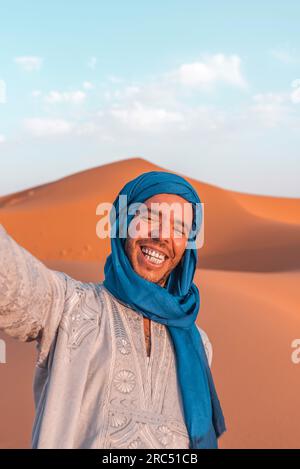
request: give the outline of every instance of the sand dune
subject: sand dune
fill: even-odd
[[[195,280],[200,290],[201,304],[198,322],[208,333],[214,348],[213,371],[226,418],[228,430],[220,441],[220,448],[278,447],[283,448],[300,447],[300,434],[298,429],[300,417],[300,366],[291,362],[291,342],[300,336],[299,294],[300,268],[300,199],[292,199],[242,194],[226,190],[188,178],[198,191],[205,208],[205,244],[199,251],[198,269]],[[81,172],[51,183],[0,198],[0,221],[15,239],[50,268],[63,271],[83,281],[100,281],[103,276],[103,266],[110,249],[109,241],[97,239],[95,228],[98,218],[95,213],[98,202],[113,201],[119,190],[127,181],[142,172],[160,168],[140,158],[134,158]],[[31,394],[35,355],[34,344],[21,344],[6,338],[8,363],[0,365],[1,387],[0,414],[0,447],[25,447],[29,445],[33,410],[33,403]]]
[[[109,241],[97,238],[95,228],[99,218],[96,214],[96,208],[99,203],[105,201],[112,202],[120,189],[129,179],[145,171],[156,169],[162,169],[144,160],[138,158],[119,162],[88,170],[39,187],[0,198],[0,210],[2,223],[9,228],[19,242],[23,242],[32,253],[42,259],[59,259],[96,261],[105,259],[110,249]],[[219,188],[188,178],[196,187],[204,204],[205,238],[204,246],[199,252],[199,268],[246,271],[285,271],[298,269],[300,264],[300,203],[296,204],[295,199],[282,199],[282,210],[289,221],[279,216],[280,205],[276,197],[278,208],[276,218],[261,216],[260,196],[249,197]],[[262,197],[262,207],[266,204],[264,195]],[[272,254],[280,250],[280,256]],[[33,230],[26,230],[29,225]]]
[[[299,224],[300,220],[299,199],[295,198],[265,196],[239,193],[233,193],[233,197],[235,197],[237,202],[248,211],[264,218],[295,224]]]

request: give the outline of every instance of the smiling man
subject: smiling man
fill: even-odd
[[[187,240],[188,234],[192,228],[193,212],[192,205],[181,197],[174,194],[159,194],[147,199],[144,203],[144,210],[134,219],[136,226],[139,222],[139,231],[138,235],[134,237],[128,236],[125,243],[125,251],[135,272],[147,280],[155,283],[161,286],[165,286],[166,281],[172,271],[182,259],[187,245]],[[151,328],[150,319],[143,317],[144,327],[148,358],[150,354]],[[211,360],[211,355],[212,347],[205,333],[205,343],[206,347],[210,352],[209,360]]]
[[[199,292],[193,281],[197,260],[196,238],[200,228],[199,213],[200,200],[195,190],[184,178],[169,172],[152,171],[142,174],[125,185],[114,202],[114,216],[112,222],[111,253],[106,260],[104,283],[80,282],[63,273],[49,269],[13,240],[0,225],[0,329],[23,341],[37,340],[38,356],[34,384],[36,414],[32,436],[32,448],[217,448],[217,440],[226,428],[210,369],[212,350],[207,335],[196,323],[200,303]],[[127,197],[129,206],[125,216],[120,211],[120,195]],[[126,237],[119,235],[126,220]],[[138,207],[133,211],[129,209],[133,205]]]
[[[135,271],[145,279],[163,286],[171,272],[181,260],[186,248],[188,233],[192,229],[193,213],[192,205],[183,198],[174,194],[159,194],[147,199],[144,203],[144,207],[140,214],[136,217],[135,224],[140,223],[139,235],[134,238],[127,236],[125,247],[127,255]]]

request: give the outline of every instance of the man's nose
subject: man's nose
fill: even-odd
[[[171,230],[170,226],[166,223],[165,224],[161,222],[158,224],[156,224],[151,230],[151,226],[150,228],[151,234],[151,238],[154,239],[162,239],[166,241],[170,242],[171,238]]]

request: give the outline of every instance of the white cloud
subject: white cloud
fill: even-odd
[[[293,110],[291,103],[296,104],[300,103],[300,79],[296,79],[291,84],[292,90],[291,92],[271,93],[273,92],[257,94],[253,97],[254,104],[249,108],[256,116],[259,119],[260,123],[267,127],[273,127],[284,124],[288,124],[292,127],[296,124],[297,127],[297,118]]]
[[[294,50],[288,47],[280,47],[282,48],[272,49],[270,52],[271,54],[274,58],[282,63],[289,65],[290,64],[295,64],[299,63],[300,59],[299,54]]]
[[[93,57],[90,57],[87,64],[90,69],[94,70],[96,68],[97,62],[97,58],[95,56],[91,56]]]
[[[80,90],[73,91],[69,92],[61,92],[53,90],[49,94],[45,96],[45,101],[52,104],[55,103],[65,103],[63,102],[79,104],[83,102],[86,98],[86,93]]]
[[[126,98],[130,98],[135,96],[140,93],[141,90],[139,86],[134,85],[130,85],[125,87],[122,93],[119,93],[118,97],[122,97],[122,95]]]
[[[93,122],[84,122],[84,123],[77,125],[76,131],[78,135],[88,136],[96,134],[99,130],[98,126]]]
[[[75,104],[79,104],[86,100],[87,95],[85,91],[80,90],[68,91],[62,91],[52,90],[48,93],[43,95],[43,93],[39,90],[35,90],[30,94],[36,98],[43,96],[44,101],[47,103],[52,104],[68,103]],[[85,81],[82,86],[85,90],[89,90],[94,87],[92,83]]]
[[[184,64],[183,64],[175,71],[168,74],[170,78],[180,83],[185,86],[194,87],[202,87],[212,85],[218,82],[222,82],[239,87],[246,87],[246,81],[243,76],[241,70],[241,59],[236,55],[227,56],[223,54],[216,54],[206,58],[205,60]]]
[[[22,70],[28,71],[26,72],[36,71],[40,69],[42,65],[43,60],[41,57],[33,56],[22,56],[20,57],[16,57],[14,60],[16,64],[17,64],[24,69]]]
[[[33,90],[32,93],[31,93],[34,98],[36,98],[40,97],[42,93],[41,92],[40,90]]]
[[[114,109],[110,109],[110,114],[116,119],[133,130],[138,130],[155,131],[159,130],[167,124],[171,124],[183,122],[184,119],[182,114],[178,112],[169,111],[163,108],[146,107],[142,104],[138,102],[134,102],[132,106],[128,108]]]
[[[24,128],[32,137],[39,138],[48,138],[55,137],[53,138],[68,136],[72,135],[72,138],[95,138],[99,141],[106,142],[112,142],[114,137],[110,134],[110,130],[105,128],[104,124],[96,120],[88,121],[81,120],[75,121],[69,121],[61,119],[33,118],[29,118],[24,120]]]
[[[7,142],[6,141],[6,139],[5,135],[1,134],[0,135],[0,144],[3,143]]]
[[[238,87],[248,86],[242,74],[240,58],[236,55],[217,54],[206,58],[199,62],[193,62],[189,64],[183,64],[174,72],[160,74],[144,83],[136,82],[124,82],[119,86],[119,79],[104,85],[104,96],[106,103],[97,111],[83,115],[81,112],[72,117],[72,121],[61,119],[27,119],[25,127],[32,135],[39,136],[72,134],[72,136],[83,136],[123,141],[127,135],[129,140],[139,133],[140,138],[162,131],[168,137],[180,138],[203,135],[210,139],[218,132],[228,135],[232,138],[239,125],[239,120],[243,118],[247,128],[260,129],[290,122],[292,105],[291,100],[297,101],[298,81],[293,82],[293,99],[290,92],[258,94],[252,97],[252,102],[248,102],[247,107],[231,115],[225,108],[199,105],[199,100],[187,102],[185,98],[198,95],[199,86],[205,89],[220,82],[229,83]],[[83,81],[81,90],[64,92],[55,90],[42,96],[47,103],[82,103],[89,95],[89,90],[95,86],[91,81]],[[37,89],[35,94],[41,93]]]
[[[82,83],[84,84],[82,85],[84,89],[89,90],[94,89],[94,85],[90,82],[86,81]]]
[[[193,106],[186,105],[185,96],[198,91],[199,85],[204,89],[218,82],[229,83],[239,87],[247,86],[246,81],[241,73],[239,57],[235,55],[229,56],[220,53],[207,58],[201,62],[196,62],[189,64],[184,64],[176,70],[161,75],[145,83],[128,83],[121,87],[109,87],[104,91],[103,95],[107,103],[106,118],[112,117],[114,121],[120,123],[129,130],[153,132],[172,128],[181,131],[186,131],[197,126],[212,131],[224,125],[222,113],[215,110],[211,113],[211,109],[197,106],[196,101]]]
[[[109,75],[107,79],[112,83],[119,83],[123,82],[123,79],[120,77],[113,75]]]
[[[265,93],[263,94],[258,94],[253,97],[254,104],[251,107],[251,109],[256,115],[260,120],[262,124],[268,127],[274,127],[282,122],[286,117],[289,111],[288,107],[286,105],[287,98],[287,94],[283,93]]]
[[[142,91],[140,87],[135,85],[128,85],[130,86],[126,86],[122,89],[120,89],[109,91],[104,92],[104,95],[105,99],[109,101],[114,100],[120,100],[129,99],[141,93],[141,91]]]
[[[70,133],[72,131],[73,125],[69,122],[63,119],[58,119],[36,118],[29,118],[24,120],[24,125],[25,129],[32,135],[35,137],[42,137],[62,135]]]
[[[295,79],[291,84],[292,88],[294,88],[290,96],[292,103],[296,104],[300,103],[300,79]]]
[[[7,100],[6,91],[6,82],[4,80],[0,80],[0,104],[5,104]]]

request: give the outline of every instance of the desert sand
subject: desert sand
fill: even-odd
[[[205,244],[199,251],[198,267],[195,278],[201,297],[201,304],[197,322],[207,333],[213,345],[213,359],[212,370],[227,424],[227,431],[219,441],[220,448],[300,448],[300,365],[292,362],[292,341],[300,336],[300,199],[263,196],[239,193],[187,178],[196,188],[205,209]],[[110,249],[109,239],[101,240],[96,236],[95,226],[99,218],[96,214],[96,207],[101,202],[112,202],[123,185],[130,179],[143,172],[160,168],[141,158],[133,158],[83,171],[50,183],[0,198],[0,221],[13,238],[52,269],[63,271],[83,281],[99,282],[103,277],[103,266]],[[34,413],[32,389],[36,353],[34,343],[22,344],[0,333],[0,338],[5,339],[7,364],[0,364],[1,395],[0,404],[0,448],[30,447],[31,430]]]

